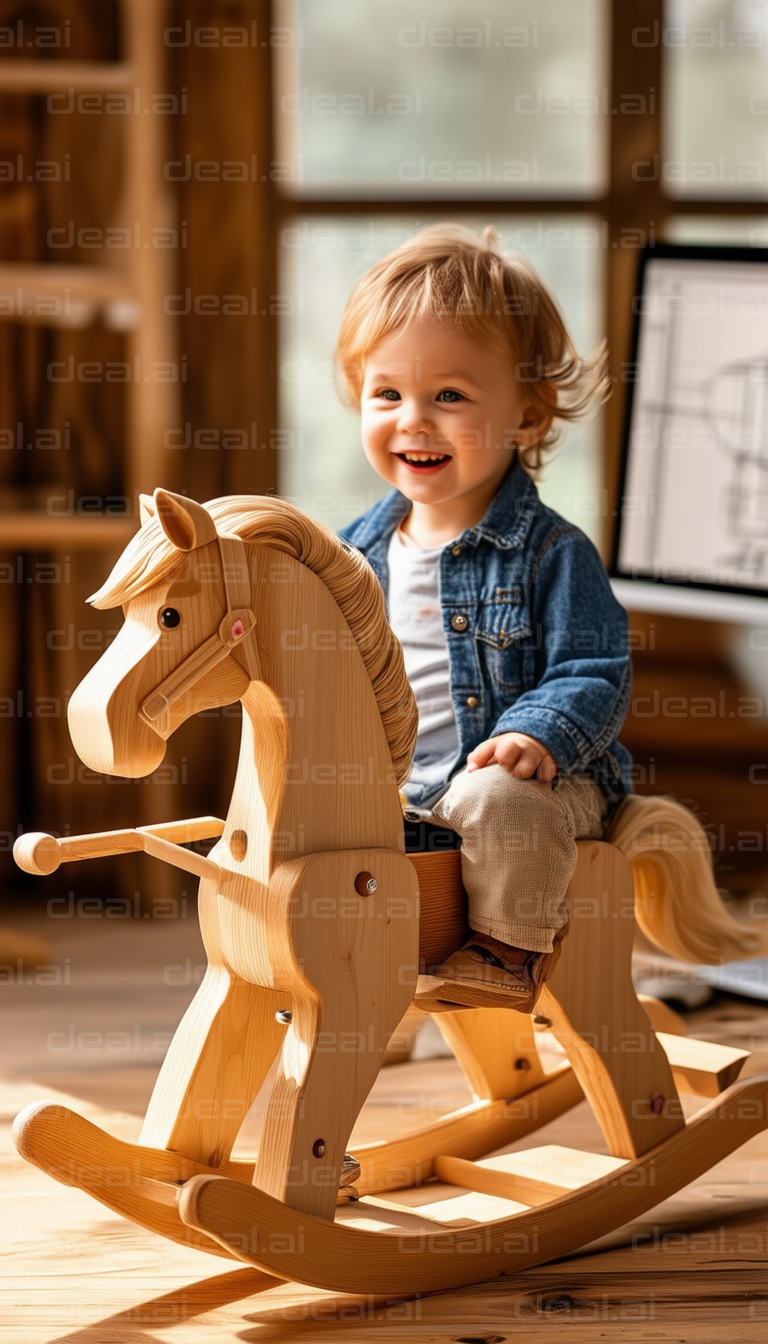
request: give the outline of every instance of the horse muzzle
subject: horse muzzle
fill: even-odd
[[[76,689],[69,701],[67,712],[69,730],[76,752],[85,765],[97,772],[129,778],[139,778],[152,773],[162,762],[165,752],[165,741],[140,714],[142,671],[143,659],[157,640],[140,627],[132,629],[127,622],[118,636]]]

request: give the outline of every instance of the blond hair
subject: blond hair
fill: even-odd
[[[545,451],[558,443],[564,423],[579,420],[606,400],[610,391],[605,340],[589,357],[579,357],[554,298],[525,259],[519,254],[502,255],[494,228],[485,228],[480,236],[462,225],[441,224],[425,228],[372,267],[356,285],[344,312],[336,350],[337,365],[350,403],[359,408],[367,355],[385,336],[413,321],[431,317],[449,323],[486,348],[510,355],[517,380],[530,384],[533,399],[554,416],[551,427],[535,445],[517,449],[523,466],[533,475],[541,468]]]

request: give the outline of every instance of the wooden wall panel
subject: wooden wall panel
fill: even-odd
[[[273,311],[277,286],[275,273],[274,188],[270,179],[271,137],[271,51],[269,40],[270,5],[262,0],[185,0],[174,5],[177,26],[190,21],[193,33],[204,27],[221,32],[225,26],[244,30],[249,44],[243,47],[203,47],[195,43],[172,50],[174,86],[187,88],[187,113],[177,121],[177,173],[190,176],[178,184],[178,216],[187,222],[187,246],[181,251],[180,288],[185,308],[188,293],[193,311],[180,319],[180,342],[188,361],[188,382],[185,387],[185,418],[189,424],[193,447],[184,450],[186,489],[198,500],[235,492],[265,493],[277,485],[276,451],[269,446],[277,423],[277,319]],[[223,307],[225,295],[243,297],[248,315],[204,315],[194,309],[207,294]],[[225,170],[231,176],[243,171],[249,180],[222,180]],[[239,439],[247,440],[247,447],[223,446]],[[219,175],[220,180],[198,181],[203,174]],[[199,442],[220,446],[194,446],[196,434]],[[237,307],[233,296],[227,306]]]
[[[3,589],[2,704],[12,709],[6,736],[11,768],[3,774],[4,882],[13,889],[25,883],[10,862],[7,843],[18,827],[74,832],[131,823],[141,818],[140,793],[135,786],[127,797],[106,780],[77,783],[77,767],[64,716],[69,695],[95,659],[94,646],[116,622],[114,614],[92,613],[83,602],[116,557],[108,552],[25,552],[4,558],[15,579]],[[84,362],[102,365],[125,357],[123,336],[96,323],[72,330],[6,322],[0,324],[1,428],[14,433],[14,451],[2,454],[2,504],[74,512],[83,508],[116,508],[123,491],[125,395],[121,384],[81,381],[76,372]],[[4,261],[114,266],[116,255],[76,245],[80,229],[106,229],[113,221],[121,184],[123,131],[118,116],[50,115],[45,96],[18,94],[0,98],[4,158],[15,166],[14,181],[5,183],[0,212],[0,255]],[[3,59],[112,60],[119,55],[118,0],[40,0],[35,4],[0,5],[0,25],[14,33],[15,45],[3,51]],[[133,860],[119,871],[101,869],[67,875],[72,886],[82,877],[88,887],[131,893],[139,884],[139,869]],[[36,48],[36,36],[44,25],[60,32],[61,46]],[[60,434],[60,448],[39,447],[39,431],[54,429]],[[42,165],[58,165],[58,180],[50,181]],[[67,381],[53,381],[50,365],[67,374]],[[52,241],[73,239],[73,246],[51,247]],[[62,878],[47,884],[53,891],[62,887]]]
[[[168,4],[168,23],[204,27],[243,26],[249,39],[246,48],[164,47],[166,91],[178,94],[180,111],[167,127],[172,156],[181,161],[244,161],[248,183],[207,183],[194,174],[177,186],[176,222],[185,221],[178,257],[178,287],[184,294],[247,295],[249,316],[211,318],[194,312],[178,321],[187,379],[182,384],[182,427],[190,423],[192,447],[181,450],[180,488],[201,499],[238,491],[268,491],[276,482],[275,451],[268,446],[276,423],[276,323],[267,296],[275,294],[271,183],[259,180],[270,156],[270,47],[253,46],[254,26],[268,43],[269,4],[197,0]],[[239,735],[237,717],[230,711],[185,724],[169,745],[165,765],[154,779],[139,783],[93,780],[74,757],[64,715],[66,700],[120,620],[120,612],[94,613],[83,604],[116,558],[102,550],[67,555],[23,554],[21,580],[3,585],[3,622],[9,636],[0,648],[0,698],[12,711],[1,802],[6,831],[0,870],[5,885],[17,890],[25,881],[10,864],[8,845],[17,827],[79,832],[206,812],[223,813],[228,801]],[[80,508],[85,496],[101,498],[109,509],[125,491],[125,391],[119,384],[49,381],[47,365],[124,359],[124,337],[97,324],[76,331],[0,323],[0,425],[68,427],[66,452],[0,454],[2,502]],[[121,218],[124,157],[123,128],[120,116],[50,116],[44,98],[17,96],[0,100],[3,158],[67,162],[68,180],[47,184],[13,182],[0,199],[0,257],[4,260],[114,265],[118,254],[76,245],[80,227],[105,228]],[[51,58],[114,59],[120,55],[119,6],[112,0],[57,0],[15,5],[0,0],[0,25],[69,24],[69,49],[50,52]],[[77,890],[142,891],[146,899],[175,890],[184,880],[157,864],[126,855],[122,860],[74,867],[66,878]],[[75,247],[50,248],[49,229],[70,229],[74,229]],[[240,427],[247,433],[248,448],[225,449],[224,431]],[[42,897],[64,884],[56,875],[33,890]],[[60,582],[36,582],[57,565]],[[219,431],[220,445],[215,448],[200,430]]]

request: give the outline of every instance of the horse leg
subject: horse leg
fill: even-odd
[[[316,854],[280,865],[270,885],[270,955],[275,975],[290,991],[293,1004],[291,1025],[281,1058],[280,1071],[270,1099],[254,1180],[256,1186],[300,1211],[332,1220],[337,1200],[340,1168],[352,1128],[378,1072],[389,1040],[411,1002],[418,968],[418,887],[415,873],[405,856],[385,849]],[[365,884],[373,877],[375,884],[368,892]]]
[[[287,1007],[286,995],[242,980],[222,965],[209,965],[202,983],[174,1035],[153,1092],[140,1136],[140,1144],[173,1151],[215,1168],[227,1163],[240,1127],[285,1037],[285,1029],[275,1021],[275,1011]]]

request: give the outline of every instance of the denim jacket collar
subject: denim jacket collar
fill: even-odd
[[[461,539],[466,545],[477,545],[480,540],[486,540],[502,550],[518,549],[524,546],[534,518],[541,507],[535,485],[516,457],[515,457],[482,521],[463,533]],[[376,504],[355,535],[355,545],[363,550],[391,534],[411,509],[411,502],[395,488]]]

